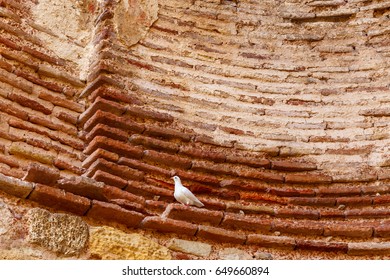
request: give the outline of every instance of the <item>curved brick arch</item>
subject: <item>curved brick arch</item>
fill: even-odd
[[[35,5],[33,0],[24,6],[20,1],[2,1],[0,24],[5,31],[0,38],[0,183],[1,190],[14,196],[25,198],[45,206],[100,220],[122,224],[130,228],[173,233],[180,237],[249,248],[265,248],[299,255],[309,251],[329,258],[378,255],[388,256],[389,217],[388,158],[388,58],[387,37],[389,5],[320,1],[308,3],[283,2],[281,6],[271,2],[233,1],[165,1],[159,4],[158,19],[140,42],[128,48],[119,41],[111,14],[115,9],[109,1],[95,8],[93,35],[89,44],[92,54],[86,81],[80,80],[75,61],[60,57],[48,49],[39,33],[48,33],[55,40],[63,40],[36,24],[20,20],[29,17],[29,6]],[[174,202],[172,176],[176,174],[200,198],[206,208],[183,207]]]

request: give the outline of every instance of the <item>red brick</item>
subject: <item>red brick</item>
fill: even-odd
[[[165,201],[147,200],[145,202],[145,207],[147,212],[152,214],[153,215],[158,214],[156,215],[161,215],[165,210],[169,203]]]
[[[14,116],[23,120],[28,120],[28,115],[22,108],[18,108],[21,106],[16,106],[11,102],[0,97],[0,111],[7,114]]]
[[[290,250],[294,250],[296,246],[296,242],[294,238],[281,236],[274,236],[258,234],[249,234],[248,237],[246,244],[251,245],[256,245],[261,247],[272,248],[277,248]]]
[[[341,236],[350,237],[367,238],[371,237],[373,233],[373,228],[368,226],[362,226],[350,224],[338,225],[334,224],[334,225],[325,226],[324,229],[324,236]]]
[[[296,242],[296,250],[309,250],[325,252],[338,252],[347,253],[348,248],[348,244],[347,243],[337,242],[326,242],[314,240],[299,240],[299,238]]]
[[[271,216],[275,215],[275,209],[267,205],[251,204],[243,202],[232,202],[228,201],[230,202],[226,202],[226,210],[230,212],[232,211],[235,212],[239,212],[243,211],[246,214],[254,214],[271,215]]]
[[[98,111],[108,112],[115,115],[120,116],[124,114],[126,110],[126,107],[116,102],[111,101],[98,97],[88,108],[88,109],[83,112],[79,117],[78,124],[83,125]]]
[[[276,214],[277,217],[286,218],[308,219],[315,219],[313,220],[319,219],[319,213],[317,210],[301,209],[278,209],[277,213]]]
[[[201,159],[210,160],[216,162],[225,162],[226,158],[226,157],[224,153],[207,150],[199,146],[200,147],[190,146],[181,146],[179,152],[179,154],[183,154],[188,156],[197,158]]]
[[[147,217],[141,222],[141,227],[145,229],[150,229],[162,232],[169,232],[179,234],[189,235],[190,236],[194,236],[198,229],[198,226],[194,224],[189,223],[182,221],[164,218],[153,216],[149,216],[151,217]]]
[[[319,236],[323,234],[324,228],[322,224],[310,221],[301,221],[297,222],[285,221],[274,221],[272,227],[272,231],[278,231],[282,233],[295,234],[311,235],[315,235]]]
[[[336,198],[316,197],[292,197],[288,200],[290,204],[291,204],[307,206],[324,206],[331,207],[336,205]]]
[[[238,176],[247,178],[261,180],[267,182],[275,182],[279,183],[284,182],[284,176],[279,174],[265,171],[249,170],[237,170],[237,174]]]
[[[270,189],[270,193],[279,196],[288,197],[299,196],[300,198],[309,196],[310,197],[315,196],[316,194],[315,190],[311,189],[295,188],[290,188],[287,187],[279,189],[273,188]]]
[[[390,203],[390,195],[385,195],[387,194],[373,197],[373,204],[376,205],[389,205]]]
[[[219,186],[219,181],[216,177],[209,175],[200,174],[193,172],[178,170],[177,170],[174,175],[180,176],[182,180],[189,180],[199,182],[205,184],[209,184],[215,186]]]
[[[374,228],[374,236],[377,237],[390,237],[390,224],[385,222],[384,224],[380,224],[379,226],[375,227]]]
[[[114,153],[98,148],[83,161],[82,166],[85,168],[87,168],[91,166],[94,162],[100,158],[113,162],[117,162],[119,159],[119,155],[115,153]]]
[[[337,196],[335,197],[344,196],[350,196],[361,195],[361,188],[356,186],[348,187],[350,186],[330,186],[328,187],[319,187],[317,192],[319,196]]]
[[[77,195],[85,197],[92,199],[101,200],[106,200],[106,198],[103,194],[104,188],[104,184],[102,183],[84,176],[71,176],[73,177],[60,179],[57,183],[56,187]]]
[[[139,182],[129,181],[127,186],[125,190],[131,193],[139,196],[143,196],[147,198],[153,198],[156,196],[160,196],[160,199],[164,198],[168,198],[171,202],[174,200],[173,195],[173,190],[171,190],[146,184],[142,182]]]
[[[73,101],[62,97],[62,95],[49,92],[50,91],[41,90],[39,93],[38,97],[42,99],[52,103],[53,104],[70,110],[78,113],[82,113],[84,110],[84,105],[80,104],[77,103]]]
[[[144,163],[138,160],[130,159],[123,157],[119,159],[118,163],[121,164],[128,166],[132,168],[140,170],[146,172],[146,174],[153,174],[162,175],[166,177],[170,177],[173,176],[171,170],[169,169],[164,169],[160,167]]]
[[[360,207],[372,205],[372,198],[368,197],[340,197],[336,199],[337,203],[337,205],[356,206],[362,206]]]
[[[86,141],[89,142],[95,138],[97,136],[103,136],[111,139],[120,141],[125,142],[127,142],[128,137],[128,133],[116,128],[113,128],[103,124],[97,124],[86,136]]]
[[[53,163],[54,166],[61,170],[68,170],[75,174],[80,175],[84,173],[85,171],[84,169],[76,166],[71,163],[69,163],[69,161],[57,158],[56,158]]]
[[[292,183],[311,184],[316,184],[331,183],[332,181],[332,177],[327,175],[321,174],[317,173],[319,174],[286,174],[285,179],[286,183]]]
[[[64,90],[64,86],[57,83],[51,82],[46,81],[39,78],[34,75],[30,74],[27,72],[22,71],[18,69],[13,72],[19,77],[20,77],[34,84],[38,85],[55,92],[62,93]]]
[[[310,163],[301,162],[283,161],[272,161],[271,164],[271,168],[276,170],[289,171],[296,171],[298,172],[303,171],[307,171],[316,170],[317,168],[316,164]]]
[[[226,162],[227,162],[246,165],[251,167],[260,168],[270,168],[270,161],[267,159],[263,158],[249,157],[251,156],[245,157],[247,156],[230,155],[226,155]]]
[[[133,135],[129,138],[129,142],[136,145],[140,145],[144,146],[148,148],[165,151],[173,153],[176,153],[179,149],[179,145],[176,143],[164,141],[157,139],[149,137],[147,137],[139,135]]]
[[[214,199],[206,197],[204,197],[203,199],[202,197],[202,202],[205,206],[206,209],[215,210],[225,210],[226,208],[226,204],[222,201],[218,199]]]
[[[3,37],[0,37],[0,43],[15,50],[21,51],[21,47],[19,45],[8,39]]]
[[[108,85],[122,89],[124,88],[124,85],[117,80],[114,79],[103,74],[100,74],[96,79],[89,83],[90,84],[86,87],[84,89],[80,95],[79,98],[83,98],[88,96],[89,95],[98,88],[104,85]]]
[[[192,164],[191,170],[198,172],[203,172],[210,173],[215,175],[222,174],[232,175],[232,176],[236,175],[236,172],[237,166],[231,164],[219,163],[217,164],[212,162],[204,161],[193,161]]]
[[[0,163],[2,163],[6,164],[11,167],[15,167],[18,168],[20,166],[18,160],[17,161],[14,157],[1,154],[0,155]],[[2,137],[1,134],[0,137]]]
[[[58,70],[54,67],[43,64],[41,64],[40,66],[39,64],[38,74],[41,75],[54,78],[61,81],[68,83],[76,87],[84,87],[85,85],[79,78],[75,77],[74,77],[70,75],[64,71],[60,70]]]
[[[348,243],[348,250],[347,255],[360,256],[371,255],[376,256],[383,255],[388,256],[390,253],[390,242],[384,242],[380,243],[376,242],[360,242],[356,243]]]
[[[94,171],[99,170],[115,175],[125,180],[143,180],[144,176],[144,172],[134,169],[127,167],[129,166],[121,165],[117,164],[106,160],[102,158],[99,158],[91,165],[89,169],[89,173],[94,173]]]
[[[208,223],[212,225],[218,225],[221,221],[223,216],[223,212],[219,211],[214,211],[206,209],[198,208],[175,203],[169,205],[163,215],[164,217],[177,220],[181,220],[190,222],[195,223]]]
[[[346,216],[344,211],[333,209],[335,210],[321,210],[320,213],[320,219],[324,218],[337,219],[337,218],[341,219],[345,219]]]
[[[2,59],[2,56],[0,56],[0,68],[2,68],[6,70],[7,71],[12,73],[14,70],[14,66],[11,64]]]
[[[172,139],[178,139],[182,140],[186,142],[190,141],[193,136],[192,134],[188,133],[181,132],[177,130],[163,127],[151,126],[147,126],[144,132],[144,134],[149,136],[160,137],[160,138],[169,140]]]
[[[42,60],[48,62],[52,64],[64,66],[65,64],[64,60],[58,58],[52,57],[41,52],[26,46],[23,46],[22,49],[24,52],[28,53],[33,56],[40,60]]]
[[[150,109],[146,110],[141,107],[131,106],[127,106],[126,115],[128,115],[132,116],[136,118],[151,119],[155,121],[163,122],[167,122],[169,123],[173,122],[174,118],[170,115],[166,113],[157,112],[155,111],[151,111]],[[176,138],[179,136],[176,132],[172,133],[172,131],[165,131],[163,137],[167,137],[169,138],[171,137]],[[158,129],[149,128],[146,132],[147,133],[151,134],[155,133],[159,134]],[[180,135],[179,139],[183,139],[184,135]],[[187,137],[184,138],[187,139]]]
[[[172,155],[160,152],[158,152],[151,150],[146,150],[145,149],[143,158],[145,161],[149,161],[151,162],[179,168],[184,169],[189,169],[191,166],[191,160],[180,157],[177,155]]]
[[[90,207],[91,203],[89,199],[58,189],[39,184],[37,184],[35,188],[28,198],[33,201],[34,201],[46,206],[57,209],[66,211],[71,212],[78,215],[83,215],[87,212]]]
[[[111,127],[117,128],[126,131],[138,133],[142,132],[144,130],[144,126],[141,124],[139,124],[132,120],[128,118],[124,117],[120,117],[115,115],[111,113],[98,110],[94,115],[85,122],[84,126],[84,130],[88,132],[92,130],[95,126],[101,123]]]
[[[196,234],[197,237],[202,238],[209,239],[217,242],[226,243],[244,244],[246,240],[246,236],[242,233],[237,232],[235,231],[231,231],[220,228],[208,226],[200,225],[198,230]]]
[[[271,229],[271,225],[272,221],[271,220],[262,218],[245,215],[240,214],[226,213],[221,224],[221,226],[231,228],[237,230],[247,230],[265,232],[265,233],[270,231]]]
[[[132,93],[123,91],[118,89],[105,86],[102,86],[97,89],[90,95],[90,99],[94,102],[96,98],[100,96],[102,98],[118,102],[122,102],[126,104],[130,104],[143,105],[143,102],[142,102],[135,96]]]
[[[125,225],[129,227],[138,227],[145,216],[142,214],[134,211],[130,211],[123,208],[115,204],[109,203],[93,200],[91,209],[88,211],[87,216],[99,220],[106,220],[112,222],[117,222]]]
[[[49,186],[53,186],[57,181],[60,177],[60,171],[57,169],[51,168],[47,166],[36,163],[32,163],[28,166],[26,175],[23,179],[27,181],[43,184]]]
[[[125,156],[132,158],[141,158],[143,154],[143,150],[139,147],[133,146],[129,144],[102,136],[96,136],[89,144],[86,148],[84,152],[84,153],[89,155],[97,149],[100,148],[120,155]]]
[[[107,186],[107,185],[103,187],[102,194],[106,201],[110,201],[114,199],[119,199],[128,201],[136,203],[140,205],[144,205],[145,204],[145,200],[146,199],[141,196],[135,195],[127,191],[119,189],[119,188],[112,186]]]
[[[29,182],[28,182],[4,175],[0,173],[0,190],[4,192],[17,197],[26,198],[30,194],[33,189],[33,184]]]
[[[92,179],[93,179],[97,181],[102,182],[108,185],[114,186],[121,189],[127,186],[127,180],[122,179],[122,178],[103,171],[102,170],[98,170],[93,174]]]
[[[127,210],[132,211],[138,212],[144,214],[146,214],[146,212],[143,206],[140,204],[123,199],[110,199],[109,202],[117,205]]]
[[[356,209],[346,210],[345,212],[346,218],[352,218],[363,219],[363,218],[367,219],[372,218],[376,219],[383,218],[388,218],[390,215],[390,209],[367,208],[366,208],[362,208],[364,209]]]

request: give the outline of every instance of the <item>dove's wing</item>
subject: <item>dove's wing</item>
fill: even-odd
[[[195,205],[199,207],[205,206],[204,205],[203,203],[199,201],[199,199],[195,197],[195,196],[190,190],[183,186],[181,190],[183,195],[190,201]]]

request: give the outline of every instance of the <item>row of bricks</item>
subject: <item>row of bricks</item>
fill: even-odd
[[[146,216],[140,213],[134,211],[126,210],[119,206],[108,203],[97,201],[92,201],[92,203],[87,199],[68,193],[42,185],[37,185],[31,194],[22,194],[30,199],[46,206],[53,207],[57,209],[69,211],[79,215],[85,215],[97,219],[118,222],[130,227],[138,227],[165,232],[170,232],[187,235],[195,235],[200,238],[210,239],[219,242],[223,242],[253,245],[276,248],[292,249],[308,249],[322,251],[340,251],[346,253],[345,245],[353,244],[353,248],[361,253],[367,253],[372,252],[368,249],[374,250],[378,253],[388,252],[388,246],[377,248],[373,246],[374,248],[367,247],[368,243],[344,243],[324,242],[320,240],[305,241],[284,236],[274,236],[259,234],[247,234],[240,232],[227,230],[211,226],[199,225],[167,218],[154,216]],[[381,236],[388,236],[390,232],[388,227],[382,227]],[[358,244],[363,246],[361,249]]]

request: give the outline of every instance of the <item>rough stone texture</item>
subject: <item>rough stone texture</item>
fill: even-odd
[[[149,239],[139,234],[129,234],[111,227],[100,227],[91,231],[90,242],[90,252],[93,258],[97,259],[110,260],[171,260],[171,255],[168,249]]]
[[[181,239],[174,238],[168,243],[167,247],[172,250],[194,255],[206,258],[210,255],[212,249],[211,245],[206,243],[194,241],[190,241]]]
[[[7,233],[11,229],[14,222],[14,218],[11,211],[7,208],[5,204],[3,204],[0,200],[0,235],[3,235]]]
[[[253,260],[253,256],[245,251],[235,248],[225,248],[218,253],[221,260]]]
[[[37,244],[50,250],[67,255],[79,254],[87,246],[89,235],[89,229],[87,224],[79,217],[66,214],[57,214],[59,213],[52,214],[46,210],[38,208],[34,208],[29,210],[27,214],[28,223],[28,240],[32,243]]]

